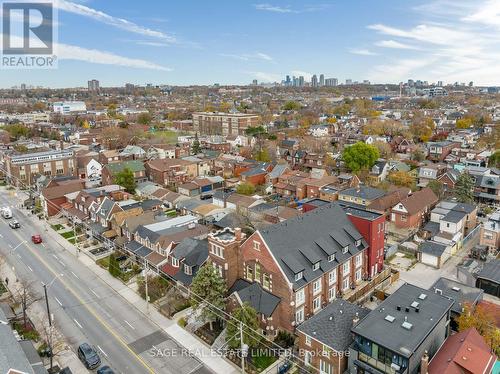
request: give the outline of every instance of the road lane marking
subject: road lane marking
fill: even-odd
[[[72,275],[76,277],[78,279],[80,278],[72,271],[71,270]]]
[[[47,247],[45,245],[42,241],[41,245],[45,248]]]
[[[73,319],[76,324],[77,324],[80,329],[83,329],[82,325],[75,319]]]
[[[107,358],[108,356],[104,351],[99,345],[97,345],[98,348]]]
[[[61,265],[65,267],[66,265],[60,260],[57,261],[61,264]]]
[[[124,320],[125,323],[129,326],[130,326],[131,329],[135,330],[135,329],[128,321]]]
[[[22,258],[20,254],[17,253],[16,256],[21,259]]]
[[[31,272],[33,272],[33,269],[28,265],[26,265]]]
[[[57,297],[54,297],[54,298],[59,305],[62,306],[62,304]]]
[[[13,249],[11,248],[13,248],[11,244],[8,244],[9,248]]]
[[[51,255],[55,258],[55,259],[59,261],[58,257],[54,254]]]
[[[143,358],[133,351],[120,335],[118,335],[116,331],[98,315],[96,311],[88,305],[82,297],[70,286],[61,278],[60,281],[65,287],[98,322],[119,342],[126,351],[140,363],[146,368],[149,373],[154,374],[155,372],[153,369]],[[27,246],[33,256],[37,258],[39,262],[43,264],[47,270],[53,274],[53,276],[57,276],[59,273],[52,268],[37,252],[36,249],[32,248],[31,246]],[[19,233],[14,233],[14,235],[18,237],[18,239],[23,240]]]
[[[94,290],[90,289],[90,290],[95,296],[99,298],[99,296]]]

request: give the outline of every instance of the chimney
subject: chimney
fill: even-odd
[[[428,374],[429,358],[427,350],[425,350],[424,354],[421,359],[421,361],[420,374]]]
[[[64,150],[64,141],[62,140],[60,140],[60,150]]]
[[[241,228],[238,227],[234,229],[234,230],[236,241],[241,241],[242,237],[242,233]]]
[[[354,317],[353,320],[353,326],[354,326],[358,323],[360,319],[359,318],[358,312],[356,312]]]

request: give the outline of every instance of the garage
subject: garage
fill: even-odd
[[[419,255],[418,257],[420,262],[427,265],[432,266],[439,269],[450,256],[450,252],[444,244],[429,240],[422,243],[419,249]]]

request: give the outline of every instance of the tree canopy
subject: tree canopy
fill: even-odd
[[[342,157],[346,165],[351,171],[356,172],[364,169],[368,169],[373,166],[380,155],[378,150],[375,146],[366,144],[367,143],[359,142],[355,144],[344,149]]]
[[[295,110],[299,110],[301,109],[301,105],[297,102],[293,101],[287,101],[283,106],[283,110],[289,110],[287,111]]]
[[[243,195],[252,195],[254,194],[256,190],[254,185],[251,183],[246,182],[239,184],[236,189],[236,192]]]
[[[489,167],[493,167],[500,168],[500,150],[497,150],[491,155],[489,159],[488,164]]]
[[[114,180],[115,178],[115,183],[123,187],[124,187],[125,191],[129,193],[135,193],[136,183],[133,172],[128,168],[124,168],[124,169],[116,174]]]
[[[233,349],[240,348],[240,322],[244,323],[243,324],[242,328],[243,332],[243,342],[249,346],[249,348],[254,348],[258,346],[261,337],[254,331],[258,331],[260,327],[257,313],[255,309],[245,302],[241,307],[235,309],[232,314],[233,318],[228,321],[226,333],[226,342],[228,342],[228,346]]]
[[[478,305],[475,307],[468,303],[464,303],[464,310],[457,319],[458,329],[460,332],[468,329],[472,327],[476,329],[480,335],[484,337],[488,345],[492,348],[496,355],[500,355],[500,330],[496,326],[496,320],[494,312],[489,311],[484,305]]]
[[[457,178],[457,182],[455,184],[454,194],[458,201],[462,203],[473,203],[473,192],[474,182],[471,176],[467,173],[463,173]]]

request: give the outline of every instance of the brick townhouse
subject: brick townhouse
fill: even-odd
[[[367,272],[365,257],[368,244],[338,204],[333,203],[305,214],[255,232],[240,246],[229,247],[219,246],[215,242],[210,243],[209,251],[210,261],[216,264],[229,286],[238,280],[245,279],[251,286],[256,282],[266,292],[275,296],[280,301],[271,316],[265,317],[260,313],[265,320],[266,330],[271,333],[281,329],[293,331],[295,327],[311,316],[317,313],[336,298],[347,292],[365,277]],[[237,273],[232,264],[239,264]]]

